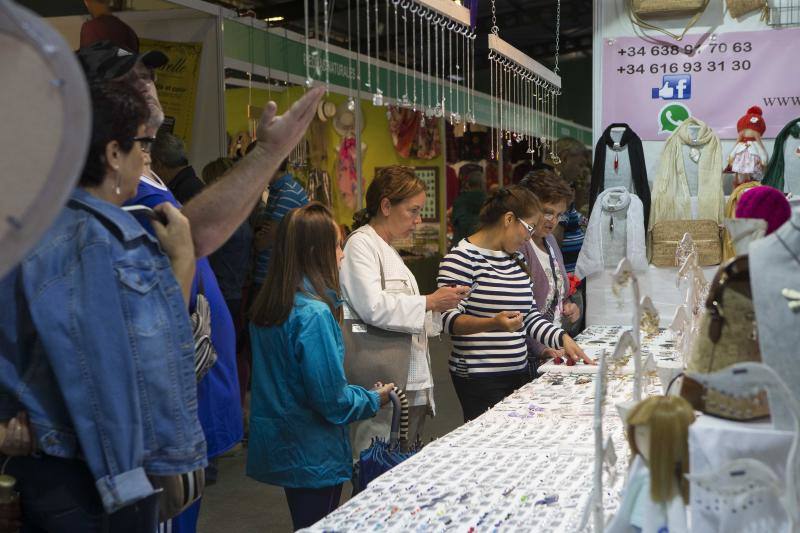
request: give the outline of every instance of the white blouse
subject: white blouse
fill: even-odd
[[[431,311],[426,311],[426,297],[420,294],[416,279],[397,252],[367,224],[350,235],[344,249],[344,257],[340,271],[340,283],[344,302],[344,318],[354,318],[354,315],[372,326],[388,330],[412,334],[412,351],[406,390],[419,391],[433,388],[433,382],[430,365],[427,337],[441,334],[440,318],[435,320]],[[384,270],[385,290],[381,286],[380,266]]]

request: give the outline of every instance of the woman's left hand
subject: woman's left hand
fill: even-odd
[[[563,340],[563,348],[567,357],[577,362],[582,360],[584,364],[591,365],[597,364],[593,360],[589,358],[573,339],[568,335],[565,334]]]
[[[580,309],[578,305],[572,302],[567,302],[563,304],[562,314],[569,322],[574,323],[580,319],[581,313]]]

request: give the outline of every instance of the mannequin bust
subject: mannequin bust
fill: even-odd
[[[687,532],[686,517],[686,506],[688,502],[689,482],[684,476],[689,470],[688,429],[695,419],[694,410],[686,400],[677,396],[653,396],[639,402],[627,416],[627,433],[633,459],[626,485],[622,505],[607,531],[613,533],[631,532],[654,533],[665,531],[672,533]]]
[[[622,145],[622,138],[627,129],[626,127],[611,127],[610,134],[613,145],[607,148],[605,175],[605,188],[623,187],[629,191],[633,191],[632,174],[627,145]]]
[[[797,365],[797,347],[800,343],[800,308],[795,304],[794,294],[800,290],[800,209],[795,208],[789,221],[767,236],[752,242],[749,249],[750,267],[752,272],[759,272],[759,276],[750,276],[754,307],[758,316],[758,340],[763,362],[779,373],[793,394],[800,395],[800,369]],[[780,403],[774,405],[770,403],[772,423],[778,429],[794,431],[794,423],[790,412]]]

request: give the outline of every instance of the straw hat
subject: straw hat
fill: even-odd
[[[325,122],[336,114],[336,105],[332,102],[323,100],[319,102],[317,109],[317,117],[321,122]]]
[[[0,178],[5,197],[0,206],[0,278],[37,243],[59,213],[72,191],[84,165],[92,130],[90,96],[83,71],[74,53],[57,31],[34,13],[11,2],[0,2],[0,70],[5,74],[0,89],[0,155],[5,169]]]
[[[345,102],[338,105],[337,108],[335,117],[333,121],[333,127],[338,134],[343,137],[350,135],[355,135],[356,120],[356,116],[354,112],[347,109],[347,103]]]

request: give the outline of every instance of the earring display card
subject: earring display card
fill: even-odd
[[[429,444],[418,453],[375,480],[362,492],[307,531],[408,531],[423,532],[454,531],[486,531],[509,532],[523,531],[576,532],[591,498],[594,461],[594,375],[548,373],[518,390],[481,416]],[[608,520],[619,506],[629,455],[623,424],[612,405],[632,400],[632,376],[627,371],[609,373],[603,429],[605,440],[610,437],[617,460],[615,465],[605,465],[603,508]],[[624,327],[589,327],[577,340],[583,347],[593,346],[611,353]],[[642,340],[644,358],[651,353],[657,361],[676,357],[671,335],[662,330],[656,335]],[[661,394],[661,384],[651,375],[645,381],[644,395]]]

